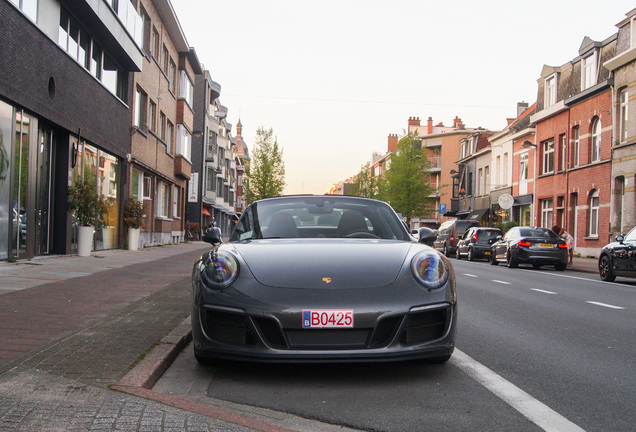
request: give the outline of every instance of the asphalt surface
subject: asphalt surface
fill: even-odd
[[[285,427],[262,416],[211,407],[153,390],[152,386],[189,341],[190,281],[192,262],[209,247],[205,243],[195,242],[133,251],[119,250],[93,252],[91,257],[63,256],[47,257],[14,263],[0,262],[0,430],[41,431],[100,430],[145,431],[271,431],[302,430],[306,427]],[[596,272],[596,260],[576,258],[572,270]],[[333,426],[313,423],[309,430],[333,430]]]

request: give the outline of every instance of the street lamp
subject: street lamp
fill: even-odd
[[[527,140],[522,143],[522,147],[527,148],[537,147],[536,144],[534,144],[528,140]]]

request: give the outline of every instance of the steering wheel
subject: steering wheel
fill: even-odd
[[[359,231],[355,231],[344,236],[342,237],[349,238],[370,238],[379,239],[380,237],[374,234],[369,232]]]

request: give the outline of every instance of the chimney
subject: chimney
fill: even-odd
[[[517,117],[518,117],[529,108],[529,103],[523,102],[518,102],[517,105]]]
[[[429,117],[427,121],[427,134],[433,134],[433,121],[432,117]]]
[[[461,119],[457,115],[453,121],[453,129],[456,130],[464,130],[465,127],[464,126]]]
[[[388,139],[388,152],[393,152],[396,150],[398,142],[398,138],[397,134],[389,134]]]
[[[409,117],[408,124],[409,128],[410,126],[414,126],[419,127],[420,125],[420,121],[419,117]]]

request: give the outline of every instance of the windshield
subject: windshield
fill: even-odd
[[[241,215],[230,241],[245,241],[255,239],[282,238],[346,238],[350,237],[405,240],[410,241],[411,239],[402,223],[390,206],[379,201],[355,198],[320,197],[285,197],[255,202]]]
[[[534,237],[554,239],[559,238],[551,230],[540,228],[520,228],[520,237]]]

